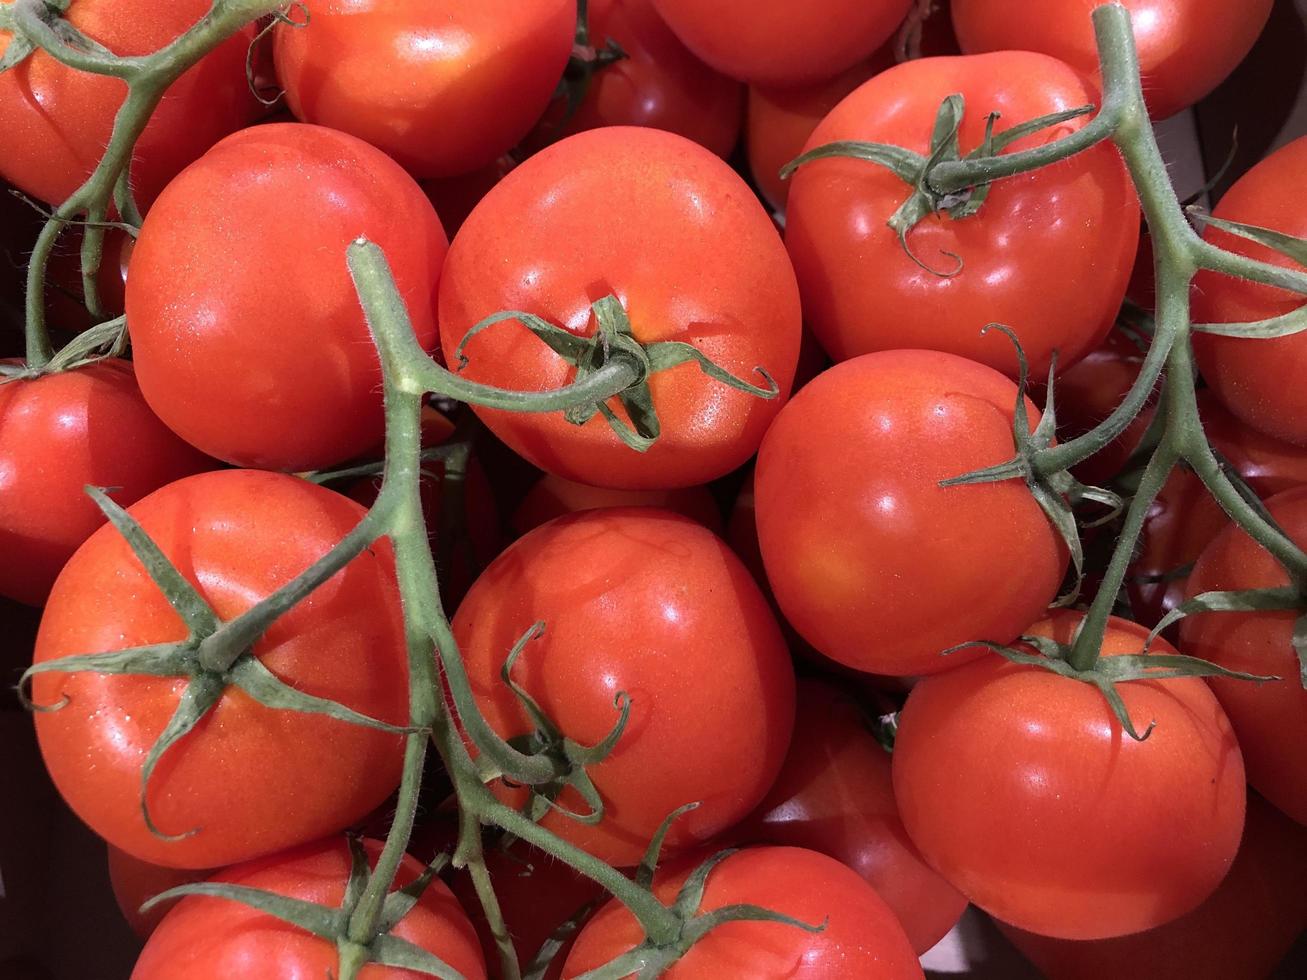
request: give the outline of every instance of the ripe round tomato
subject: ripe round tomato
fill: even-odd
[[[998,919],[1032,932],[1067,939],[1103,939],[1153,928],[1189,912],[1210,896],[1230,867],[1242,833],[1245,804],[1244,766],[1229,721],[1209,689],[1197,678],[1124,682],[1116,687],[1138,732],[1156,723],[1146,741],[1130,739],[1095,686],[991,654],[957,669],[927,678],[916,684],[900,716],[893,758],[894,789],[905,828],[928,861],[974,903]],[[1103,656],[1140,653],[1148,631],[1113,617],[1103,642]],[[1083,614],[1065,611],[1033,625],[1027,633],[1070,642]],[[1165,641],[1154,641],[1153,652],[1175,653]]]
[[[296,118],[351,133],[386,152],[417,177],[446,177],[468,173],[488,165],[524,137],[547,106],[571,54],[577,13],[573,0],[358,0],[315,0],[307,27],[278,26],[274,34],[276,71]]]
[[[174,867],[215,867],[278,850],[344,828],[376,807],[398,783],[402,752],[400,737],[315,714],[266,708],[232,686],[200,724],[163,755],[149,783],[148,802],[154,824],[167,834],[195,833],[176,841],[153,836],[142,818],[140,799],[142,762],[175,711],[186,684],[185,678],[80,673],[42,673],[33,678],[33,701],[43,706],[68,698],[66,706],[34,716],[41,750],[54,783],[74,811],[104,839],[141,860]],[[229,470],[202,474],[171,484],[132,506],[130,513],[225,622],[241,614],[328,552],[363,517],[362,507],[332,491],[280,473]],[[361,713],[398,725],[407,719],[407,674],[404,632],[389,545],[382,540],[274,623],[252,649],[264,665],[290,686],[315,696],[338,700]],[[187,630],[115,528],[105,526],[78,550],[55,583],[38,636],[34,661],[182,640]]]
[[[1153,119],[1167,118],[1199,101],[1225,79],[1247,54],[1268,20],[1273,0],[1118,0],[1131,14],[1146,100]],[[1091,15],[1100,0],[1045,0],[1035,17],[1023,0],[950,0],[953,25],[964,53],[1018,50],[1038,51],[1061,59],[1089,77],[1098,78],[1099,62]]]
[[[129,361],[107,359],[79,369],[0,384],[0,555],[0,593],[31,605],[43,604],[63,564],[106,518],[85,491],[85,486],[114,487],[113,498],[124,507],[171,481],[212,467],[217,464],[177,438],[149,409],[139,391]]]
[[[794,710],[794,672],[773,615],[750,574],[719,538],[686,517],[647,508],[621,508],[572,514],[541,526],[510,546],[481,576],[458,609],[453,625],[477,701],[491,726],[506,739],[533,731],[531,720],[499,674],[511,647],[538,621],[545,623],[544,635],[529,642],[514,669],[514,680],[529,692],[566,736],[585,745],[599,743],[619,720],[614,697],[624,691],[631,700],[629,723],[611,756],[588,770],[606,806],[603,821],[589,826],[550,811],[541,822],[553,832],[618,866],[636,865],[661,821],[678,806],[697,801],[703,805],[677,820],[667,839],[668,853],[708,840],[752,811],[774,781],[791,735]],[[559,796],[559,804],[584,813],[587,807],[570,787]],[[500,787],[502,797],[519,805],[525,794]]]
[[[1209,543],[1230,523],[1227,515],[1191,469],[1177,465],[1149,510],[1129,582],[1132,610],[1140,622],[1152,626],[1184,599],[1187,586],[1186,566],[1192,566]],[[1263,500],[1289,489],[1307,483],[1307,449],[1271,438],[1242,424],[1222,407],[1209,390],[1198,392],[1198,403],[1207,439]],[[1141,416],[1140,434],[1147,421],[1147,413]]]
[[[1274,339],[1230,338],[1195,331],[1192,339],[1199,368],[1216,395],[1242,422],[1279,439],[1307,446],[1307,392],[1297,381],[1307,369],[1307,332]],[[1212,214],[1220,218],[1260,226],[1296,236],[1307,236],[1307,214],[1284,189],[1298,180],[1307,164],[1307,137],[1302,137],[1263,159],[1231,187]],[[1289,312],[1303,305],[1304,298],[1298,294],[1206,272],[1196,276],[1192,298],[1194,323],[1253,322]],[[1209,228],[1204,237],[1223,248],[1279,266],[1296,267],[1291,259],[1246,239]]]
[[[981,654],[968,649],[942,658],[943,649],[974,639],[1010,642],[1054,600],[1068,561],[1067,549],[1021,480],[943,488],[939,481],[1003,462],[1014,455],[1012,428],[1017,386],[995,371],[953,355],[927,351],[889,351],[838,364],[805,387],[781,413],[763,441],[756,472],[757,528],[768,578],[785,617],[822,654],[863,671],[902,676],[940,671]],[[1038,411],[1029,406],[1031,426],[1038,423]]]
[[[667,980],[718,980],[729,977],[875,978],[879,980],[907,980],[924,977],[916,955],[889,907],[855,872],[822,853],[792,847],[762,847],[740,851],[722,861],[709,875],[700,912],[737,904],[759,905],[825,929],[815,933],[777,922],[731,922],[714,928],[663,975]],[[609,961],[640,943],[644,935],[630,911],[613,899],[582,929],[564,968],[564,977],[574,978]],[[664,902],[671,903],[694,865],[666,871],[655,880],[654,893]]]
[[[1194,656],[1212,661],[1233,670],[1280,677],[1276,681],[1258,684],[1213,677],[1208,680],[1233,724],[1244,753],[1250,783],[1271,802],[1300,823],[1307,824],[1307,696],[1298,679],[1298,662],[1292,644],[1296,611],[1264,611],[1253,613],[1201,614],[1181,622],[1182,649]],[[1233,524],[1206,547],[1188,581],[1187,597],[1201,592],[1266,588],[1288,585],[1288,576],[1273,557]],[[1307,543],[1307,487],[1301,486],[1278,495],[1267,502],[1267,508],[1287,534],[1301,545]]]
[[[802,87],[769,88],[755,85],[748,88],[746,132],[748,161],[754,181],[765,198],[776,210],[785,210],[791,181],[781,179],[779,173],[784,166],[801,154],[810,136],[827,114],[850,93],[873,75],[895,64],[891,50],[887,47],[876,51],[870,59],[856,64],[833,78]]]
[[[520,165],[489,193],[466,222],[451,249],[440,286],[439,317],[442,345],[449,364],[466,333],[485,317],[506,310],[523,310],[582,336],[593,334],[591,303],[614,293],[628,312],[636,340],[689,342],[737,378],[762,383],[754,368],[765,367],[781,390],[769,401],[714,381],[691,362],[652,376],[649,387],[663,435],[647,453],[635,454],[598,415],[580,427],[567,422],[561,413],[525,414],[478,408],[477,413],[504,442],[541,468],[577,482],[624,489],[653,489],[704,484],[748,460],[790,390],[800,343],[801,323],[798,293],[784,249],[758,199],[726,164],[700,146],[673,134],[643,128],[607,127],[566,138]],[[521,390],[549,390],[569,383],[576,374],[572,366],[513,321],[478,334],[465,348],[469,380]]]
[[[720,535],[723,531],[723,521],[716,502],[707,487],[691,487],[672,490],[626,491],[587,486],[547,474],[532,487],[513,516],[513,527],[520,533],[525,533],[557,517],[574,512],[617,507],[652,507],[666,509],[687,517]]]
[[[180,869],[151,864],[140,860],[111,845],[107,845],[107,860],[111,888],[120,911],[133,932],[142,940],[147,939],[178,900],[163,902],[144,913],[139,910],[146,901],[173,887],[205,879],[214,872],[207,870]]]
[[[1307,924],[1307,892],[1301,886],[1307,871],[1307,831],[1254,794],[1249,795],[1243,840],[1229,872],[1210,898],[1187,915],[1154,929],[1124,937],[1090,942],[1074,942],[1033,935],[999,922],[1001,932],[1051,980],[1101,980],[1108,977],[1146,977],[1152,980],[1264,980],[1273,974]]]
[[[234,900],[205,896],[186,896],[167,916],[144,947],[130,980],[232,980],[297,980],[338,975],[339,955],[335,944]],[[210,879],[276,893],[331,908],[342,906],[352,861],[345,839],[335,837],[227,869]],[[485,980],[485,963],[468,917],[446,884],[435,878],[390,934],[431,952],[469,980]],[[360,980],[403,980],[419,975],[404,969],[371,964],[359,973]],[[406,855],[400,866],[395,885],[402,887],[415,879],[423,870],[421,863]],[[364,840],[364,846],[373,867],[382,847],[379,841]]]
[[[525,968],[555,931],[588,904],[609,896],[602,887],[546,853],[519,843],[506,850],[487,842],[484,852],[487,866],[507,929],[513,939],[521,965]],[[487,962],[498,964],[498,951],[469,874],[464,870],[452,875],[451,888],[468,913],[475,928]],[[571,945],[569,940],[554,958],[542,980],[558,980]]]
[[[132,259],[126,302],[138,378],[147,402],[177,434],[210,454],[239,465],[291,470],[323,468],[358,455],[380,440],[383,429],[379,363],[346,262],[347,245],[362,234],[384,248],[421,345],[430,349],[435,339],[435,290],[448,244],[438,218],[419,186],[393,160],[354,137],[316,126],[269,123],[227,137],[170,185],[145,220]]]
[[[109,142],[115,116],[127,93],[126,86],[117,79],[68,68],[39,49],[16,67],[0,74],[0,131],[7,135],[0,143],[0,176],[30,195],[53,204],[62,203],[91,175]],[[254,36],[254,25],[247,25],[192,67],[170,87],[146,127],[133,153],[132,183],[139,206],[147,207],[164,187],[180,171],[220,139],[256,120],[263,109],[250,93],[245,74],[246,52]],[[69,9],[65,18],[83,33],[121,56],[146,55],[162,48],[199,21],[211,8],[211,0],[177,0],[161,5],[145,0],[78,0]],[[8,48],[11,32],[0,30],[0,56]]]
[[[1139,215],[1135,192],[1114,146],[1103,143],[1054,165],[996,182],[977,215],[956,220],[940,214],[927,217],[908,234],[908,247],[925,265],[951,272],[959,256],[963,266],[954,276],[928,271],[910,257],[887,222],[912,190],[890,170],[853,158],[825,158],[802,166],[792,178],[785,239],[800,283],[805,318],[824,347],[837,361],[871,351],[904,348],[944,349],[1016,375],[1017,360],[1010,344],[979,332],[988,322],[1003,322],[1018,334],[1035,379],[1046,377],[1054,349],[1064,369],[1099,345],[1119,311],[1138,243]],[[956,92],[966,97],[966,111],[958,137],[963,154],[982,144],[988,112],[1001,112],[997,132],[1040,116],[1095,102],[1096,94],[1073,69],[1049,57],[1025,51],[911,61],[876,75],[841,102],[814,131],[805,150],[843,139],[885,142],[926,154],[941,100]],[[1014,142],[1005,153],[1042,145],[1085,125],[1082,117]]]
[[[830,855],[859,873],[876,890],[897,917],[917,954],[928,951],[955,925],[968,901],[925,863],[904,829],[894,800],[890,755],[871,734],[863,711],[841,689],[821,680],[803,679],[798,682],[795,733],[779,777],[754,815],[731,835],[737,839],[808,848]]]
[[[590,43],[600,51],[610,40],[620,45],[627,57],[594,72],[583,102],[559,130],[566,103],[560,100],[554,104],[528,140],[528,146],[538,147],[555,138],[605,126],[622,125],[651,127],[675,133],[699,143],[720,157],[728,157],[736,145],[741,125],[745,86],[710,69],[686,48],[657,13],[652,0],[591,0],[588,7]]]
[[[654,0],[654,6],[685,45],[706,63],[726,75],[744,81],[778,87],[803,85],[827,80],[866,57],[892,37],[911,7],[913,0],[814,0],[800,5],[777,0],[723,0],[707,5],[698,0]]]

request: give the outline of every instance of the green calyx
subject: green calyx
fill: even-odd
[[[660,943],[648,938],[639,945],[600,967],[579,975],[575,980],[620,980],[632,976],[640,980],[652,980],[662,975],[697,943],[718,926],[735,921],[757,921],[777,923],[816,933],[824,930],[825,923],[814,925],[756,905],[740,904],[725,906],[706,912],[699,911],[710,875],[720,863],[735,853],[735,848],[717,852],[696,868],[679,890],[669,910],[680,924],[675,936],[670,942]],[[651,888],[662,845],[668,831],[675,820],[699,805],[689,804],[671,813],[663,822],[654,837],[636,873],[636,883],[647,891]]]
[[[607,37],[602,46],[597,47],[592,43],[588,15],[588,0],[577,0],[577,18],[574,42],[571,54],[554,94],[554,99],[564,99],[565,105],[562,117],[551,125],[559,131],[573,118],[586,98],[594,75],[611,65],[629,56],[618,42]]]
[[[1094,107],[1086,106],[1042,116],[996,134],[994,130],[1000,114],[991,112],[987,117],[985,135],[981,145],[965,156],[961,153],[958,136],[965,109],[964,96],[955,93],[944,99],[938,111],[929,145],[930,153],[924,155],[890,144],[856,141],[839,141],[815,147],[781,168],[780,177],[787,180],[799,167],[816,160],[835,157],[848,157],[867,161],[889,169],[913,189],[887,222],[898,238],[906,255],[921,268],[937,276],[949,278],[963,271],[963,258],[951,252],[943,253],[954,265],[947,270],[933,268],[915,255],[908,243],[908,236],[919,223],[934,214],[942,214],[953,220],[961,220],[977,214],[987,198],[992,184],[985,181],[956,191],[940,191],[931,181],[931,174],[942,164],[993,158],[1013,143],[1039,131],[1091,113]]]
[[[1108,509],[1099,522],[1111,520],[1123,507],[1121,498],[1109,490],[1083,485],[1064,469],[1046,472],[1040,467],[1040,457],[1053,447],[1056,433],[1055,386],[1056,354],[1050,367],[1045,407],[1038,426],[1031,432],[1026,404],[1028,381],[1028,361],[1014,332],[1003,324],[988,324],[981,333],[997,328],[1014,344],[1019,364],[1018,390],[1013,418],[1013,437],[1017,455],[1006,462],[941,481],[941,488],[1021,479],[1067,546],[1075,577],[1071,589],[1054,603],[1055,607],[1069,606],[1077,599],[1083,577],[1084,553],[1074,509],[1077,504],[1092,502]]]
[[[267,600],[236,620],[224,624],[190,582],[175,567],[128,512],[111,500],[104,491],[90,486],[86,489],[109,520],[128,542],[139,561],[189,629],[184,640],[110,652],[69,656],[29,666],[19,681],[19,696],[27,708],[38,711],[57,711],[69,704],[66,696],[53,705],[35,705],[25,692],[31,678],[38,674],[92,672],[106,674],[185,678],[187,683],[173,715],[146,756],[141,769],[140,808],[146,827],[156,836],[173,842],[196,834],[201,828],[189,828],[178,834],[167,834],[154,823],[146,798],[152,774],[163,755],[189,733],[218,704],[229,687],[237,687],[266,708],[323,715],[344,722],[401,735],[411,731],[358,713],[340,703],[301,692],[276,677],[252,652],[244,637],[256,638],[279,615],[282,607]]]
[[[1290,258],[1301,266],[1307,267],[1307,240],[1263,227],[1217,218],[1191,206],[1185,212],[1197,223],[1210,225],[1225,232],[1270,248]],[[1249,339],[1271,339],[1293,335],[1307,330],[1307,303],[1287,313],[1261,320],[1241,323],[1225,323],[1193,324],[1192,330],[1215,335]]]
[[[570,424],[583,425],[599,413],[625,445],[642,453],[652,447],[662,433],[648,381],[655,374],[693,361],[711,379],[760,398],[770,399],[779,395],[779,386],[762,366],[755,369],[765,381],[765,386],[755,386],[730,374],[689,343],[668,341],[644,344],[634,338],[629,316],[617,298],[610,294],[591,304],[596,329],[592,335],[584,338],[554,325],[536,315],[520,311],[503,311],[480,321],[468,331],[456,349],[457,370],[461,370],[470,362],[463,350],[477,334],[505,321],[519,322],[576,369],[575,385],[619,359],[633,368],[634,380],[615,396],[629,421],[623,420],[605,400],[573,405],[563,415]]]
[[[1207,677],[1216,676],[1256,682],[1274,681],[1280,678],[1231,671],[1211,662],[1179,654],[1151,654],[1146,643],[1140,653],[1098,657],[1090,668],[1078,669],[1071,661],[1075,643],[1065,644],[1047,637],[1027,636],[1019,637],[1018,642],[1034,649],[1034,653],[986,641],[971,641],[943,651],[945,655],[972,646],[983,647],[1016,664],[1041,668],[1065,678],[1089,684],[1101,692],[1123,730],[1135,741],[1145,741],[1155,728],[1155,721],[1150,721],[1142,735],[1136,729],[1118,689],[1118,685],[1135,681],[1154,681],[1185,677]],[[1077,637],[1085,627],[1083,619],[1077,628]]]
[[[302,929],[335,945],[338,951],[339,965],[338,980],[355,980],[362,968],[369,963],[409,970],[443,980],[465,980],[462,974],[430,952],[390,932],[410,912],[447,860],[447,855],[440,855],[411,883],[386,894],[376,930],[362,941],[349,938],[349,924],[368,887],[372,874],[365,852],[357,839],[350,837],[351,870],[341,908],[332,908],[252,887],[220,882],[201,882],[182,885],[161,893],[142,905],[142,913],[162,902],[191,895],[199,895],[236,901]]]
[[[605,738],[593,746],[583,745],[564,735],[530,694],[512,678],[512,670],[530,641],[544,635],[545,623],[537,622],[514,645],[501,670],[501,678],[518,700],[534,726],[533,733],[508,741],[512,747],[529,756],[546,758],[552,762],[556,776],[549,781],[529,786],[529,796],[523,813],[536,823],[551,809],[581,823],[595,825],[604,817],[603,802],[586,768],[601,763],[615,748],[629,721],[631,701],[626,692],[618,692],[613,703],[618,715],[613,727]],[[583,812],[575,811],[558,804],[558,798],[567,786],[576,791],[588,809]]]

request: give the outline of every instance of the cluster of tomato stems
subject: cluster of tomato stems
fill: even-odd
[[[803,928],[821,928],[748,905],[699,913],[705,877],[720,855],[702,866],[670,906],[649,890],[663,835],[682,810],[669,815],[633,878],[543,829],[531,816],[500,801],[487,785],[498,778],[534,788],[576,783],[577,770],[602,759],[620,735],[629,701],[618,697],[613,734],[601,746],[582,747],[554,731],[544,750],[523,753],[493,731],[478,709],[439,594],[437,572],[424,522],[419,486],[422,478],[421,409],[428,394],[475,405],[522,412],[575,411],[602,405],[644,383],[652,367],[637,345],[618,346],[570,385],[549,391],[512,391],[476,384],[436,363],[419,345],[383,253],[361,237],[348,247],[346,259],[379,354],[384,385],[386,432],[382,491],[364,519],[327,555],[252,609],[206,636],[199,654],[207,669],[229,668],[274,621],[383,535],[393,541],[408,652],[410,715],[394,819],[374,869],[337,920],[342,979],[352,977],[375,955],[375,942],[388,925],[387,898],[416,821],[426,753],[433,744],[453,785],[460,827],[452,864],[468,871],[499,949],[504,980],[543,975],[544,956],[522,973],[484,861],[482,827],[491,825],[566,863],[606,888],[635,915],[647,937],[641,946],[584,976],[594,979],[660,975],[712,927],[733,919],[767,919]],[[1224,509],[1287,569],[1296,603],[1307,590],[1307,555],[1273,523],[1250,491],[1221,464],[1204,435],[1195,397],[1189,301],[1192,278],[1202,268],[1307,295],[1307,274],[1233,254],[1206,242],[1196,233],[1169,180],[1145,107],[1129,14],[1112,4],[1094,11],[1104,93],[1103,106],[1081,129],[1030,150],[932,163],[923,177],[928,190],[943,199],[1057,162],[1107,139],[1115,142],[1134,180],[1153,242],[1157,288],[1155,329],[1138,378],[1119,406],[1096,429],[1066,442],[1029,449],[1020,464],[1031,481],[1058,475],[1117,439],[1161,385],[1161,403],[1145,444],[1152,447],[1105,576],[1062,667],[1074,674],[1092,675],[1105,627],[1150,506],[1173,468],[1182,461],[1192,467]],[[121,79],[129,88],[104,156],[89,179],[50,215],[32,253],[26,301],[27,375],[66,368],[122,349],[125,319],[106,320],[91,336],[55,355],[46,333],[44,296],[46,267],[58,235],[69,225],[81,227],[83,286],[88,311],[103,318],[96,282],[106,228],[120,227],[134,234],[142,219],[130,187],[131,151],[166,88],[211,50],[253,20],[287,14],[283,0],[215,0],[198,24],[157,53],[119,58],[57,19],[67,0],[17,0],[3,11],[17,43],[40,49],[72,68]],[[1248,327],[1249,335],[1281,335],[1301,328],[1302,310]],[[268,895],[258,906],[301,924],[289,900],[280,906]],[[187,885],[166,894],[224,894],[221,885]],[[539,626],[525,635],[510,656],[526,655]],[[412,964],[436,976],[457,977],[450,967]],[[596,793],[594,810],[583,819],[603,817]]]

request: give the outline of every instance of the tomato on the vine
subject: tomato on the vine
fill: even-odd
[[[486,167],[524,137],[545,109],[561,77],[572,48],[576,16],[575,0],[312,0],[308,23],[275,28],[275,65],[290,108],[300,120],[337,129],[370,142],[419,177],[452,177]]]
[[[913,949],[891,909],[858,874],[824,854],[795,847],[761,847],[742,850],[726,858],[709,873],[699,910],[705,912],[737,904],[758,905],[822,929],[812,932],[789,924],[761,921],[733,921],[715,927],[662,975],[668,980],[722,980],[729,977],[875,978],[879,980],[919,980],[924,976]],[[614,899],[594,916],[578,936],[564,968],[565,978],[576,978],[639,945],[644,935],[628,909]],[[672,902],[694,866],[666,868],[654,881],[654,894],[664,902]]]
[[[0,73],[0,176],[34,197],[53,204],[61,204],[91,175],[108,145],[116,114],[128,91],[120,79],[70,68],[39,49],[18,65]],[[223,137],[255,121],[263,110],[251,94],[246,77],[246,53],[256,33],[251,23],[216,48],[169,87],[132,152],[132,184],[138,204],[146,208],[173,177]],[[212,0],[171,0],[163,5],[146,0],[78,0],[67,9],[66,20],[85,35],[121,56],[149,55],[191,28],[210,10]],[[13,35],[0,29],[0,57],[7,51]]]
[[[1145,97],[1152,118],[1167,118],[1199,101],[1229,75],[1248,53],[1269,18],[1273,0],[1118,0],[1131,14]],[[1035,16],[1025,0],[951,0],[952,22],[961,47],[968,54],[1019,49],[1040,52],[1063,60],[1085,75],[1098,78],[1099,60],[1091,14],[1102,0],[1042,0]]]
[[[955,219],[939,213],[925,217],[901,240],[888,222],[914,189],[893,172],[864,160],[834,156],[806,163],[793,175],[787,211],[786,243],[798,277],[806,322],[836,361],[876,350],[923,348],[949,351],[1016,375],[1017,360],[1010,346],[980,335],[985,324],[998,321],[1014,330],[1028,357],[1033,378],[1045,378],[1055,349],[1060,367],[1067,368],[1097,346],[1116,318],[1131,271],[1140,231],[1137,198],[1122,160],[1109,142],[1034,171],[993,182],[977,214]],[[837,106],[813,132],[804,150],[843,140],[881,142],[927,154],[941,101],[956,92],[966,99],[958,138],[962,154],[981,146],[990,112],[1002,114],[993,128],[999,133],[1031,119],[1093,103],[1098,96],[1074,69],[1046,55],[1014,51],[966,57],[925,59],[904,63],[872,77]],[[1043,145],[1086,125],[1083,116],[1017,140],[1003,154]]]
[[[1182,648],[1188,653],[1230,669],[1279,679],[1258,684],[1214,677],[1208,681],[1229,716],[1242,746],[1250,784],[1271,802],[1300,823],[1307,824],[1307,693],[1300,680],[1299,662],[1293,646],[1295,623],[1302,611],[1263,611],[1247,613],[1210,613],[1196,615],[1181,622]],[[1288,584],[1288,575],[1275,559],[1241,529],[1231,524],[1203,551],[1187,584],[1188,598],[1204,592],[1282,587]],[[1300,546],[1307,545],[1307,487],[1300,486],[1271,498],[1265,506],[1282,529]]]
[[[802,679],[798,682],[795,733],[779,777],[756,812],[730,835],[739,840],[808,848],[830,855],[860,874],[891,907],[918,955],[930,949],[956,924],[968,901],[925,862],[903,828],[894,799],[890,754],[877,741],[861,708],[842,689],[822,680]]]
[[[689,362],[653,375],[647,383],[663,434],[647,453],[633,453],[598,415],[578,427],[559,414],[525,414],[481,407],[475,411],[504,442],[540,468],[578,482],[624,489],[651,489],[698,485],[729,472],[750,458],[790,389],[800,345],[801,323],[798,292],[785,251],[764,209],[738,175],[707,150],[677,135],[650,129],[611,126],[567,138],[521,164],[489,192],[464,225],[451,248],[440,285],[439,318],[442,345],[449,364],[470,328],[494,313],[521,309],[582,337],[594,334],[591,304],[613,293],[629,315],[635,340],[688,342],[735,377],[762,384],[754,368],[765,368],[781,390],[771,401],[725,386]],[[467,379],[527,391],[555,389],[574,379],[574,367],[513,320],[477,334],[465,347]]]
[[[747,82],[779,87],[805,85],[831,78],[865,58],[891,38],[911,7],[913,0],[811,0],[799,4],[775,0],[718,0],[710,5],[698,0],[654,0],[654,6],[685,45],[706,63],[726,75]]]
[[[953,355],[930,351],[887,351],[839,363],[806,386],[781,413],[763,441],[756,471],[757,531],[768,578],[785,618],[822,654],[861,671],[905,676],[944,670],[980,653],[964,650],[943,658],[944,649],[974,639],[1010,642],[1054,600],[1068,561],[1068,550],[1022,480],[943,487],[938,482],[1003,462],[1014,455],[1013,422],[1017,385],[994,370]],[[1032,428],[1040,414],[1028,404]]]
[[[510,649],[539,621],[544,633],[527,643],[511,674],[566,737],[587,746],[601,742],[618,721],[617,695],[630,698],[630,719],[611,756],[587,769],[606,807],[602,822],[586,825],[551,809],[541,826],[619,866],[637,865],[660,822],[676,808],[695,801],[702,804],[676,821],[667,840],[668,853],[708,840],[748,814],[760,801],[778,773],[793,726],[794,672],[773,614],[748,571],[718,537],[686,517],[650,508],[618,508],[567,515],[535,529],[510,547],[482,574],[458,609],[453,625],[476,699],[492,728],[507,739],[533,732],[530,716],[500,675]],[[582,814],[589,809],[573,788],[558,795],[559,804]],[[525,792],[499,785],[495,791],[519,804]]]
[[[1192,341],[1200,372],[1227,408],[1245,424],[1282,440],[1307,447],[1307,388],[1299,382],[1307,370],[1307,331],[1270,339],[1235,338],[1195,331]],[[1294,195],[1283,190],[1296,185],[1307,166],[1307,137],[1301,137],[1266,157],[1243,176],[1225,194],[1213,212],[1215,217],[1274,230],[1292,236],[1307,236],[1307,214]],[[1304,305],[1304,296],[1207,271],[1195,277],[1191,314],[1195,323],[1251,323],[1288,313]],[[1248,239],[1209,227],[1203,236],[1223,249],[1276,265],[1302,269],[1291,258]]]
[[[239,465],[291,470],[322,468],[347,460],[377,444],[383,431],[380,366],[345,259],[349,243],[363,235],[384,249],[420,344],[429,349],[435,342],[435,294],[448,243],[437,216],[420,187],[394,161],[359,139],[321,127],[290,123],[257,126],[224,139],[168,186],[146,219],[133,255],[125,299],[137,374],[146,401],[172,430],[209,454]]]
[[[900,715],[893,759],[894,790],[905,828],[926,859],[976,905],[1000,920],[1038,934],[1067,939],[1104,939],[1156,927],[1191,911],[1211,895],[1231,866],[1243,830],[1246,789],[1240,749],[1225,713],[1201,678],[1121,682],[1115,686],[1137,731],[1156,726],[1143,742],[1129,737],[1096,686],[988,653],[984,658],[918,682]],[[1148,633],[1136,624],[1112,618],[1102,644],[1102,656],[1141,653]],[[1027,633],[1069,643],[1084,616],[1065,610],[1028,628]],[[1155,640],[1153,653],[1175,653],[1165,641]]]
[[[338,975],[339,951],[335,943],[239,902],[215,896],[186,896],[167,915],[145,945],[130,980],[234,980],[305,980]],[[351,869],[351,854],[344,838],[336,837],[228,868],[209,880],[263,890],[338,910],[344,900]],[[468,980],[486,980],[485,962],[470,920],[449,888],[437,878],[430,882],[418,900],[389,933],[434,954]],[[369,965],[359,975],[366,980],[402,980],[421,975],[403,968]],[[409,885],[423,870],[421,863],[405,855],[397,872],[395,887]],[[363,840],[369,864],[375,866],[381,847],[380,841]]]
[[[60,570],[80,544],[106,521],[101,511],[85,491],[85,486],[114,487],[114,499],[125,506],[172,481],[218,465],[178,438],[149,410],[137,386],[131,364],[121,359],[106,359],[79,369],[0,383],[0,555],[0,593],[30,605],[42,605]]]
[[[141,807],[143,761],[175,713],[189,677],[87,672],[36,674],[31,687],[36,705],[64,705],[35,715],[38,740],[51,778],[72,809],[104,839],[143,861],[177,867],[213,867],[275,851],[342,829],[377,806],[398,782],[403,743],[396,735],[310,713],[264,707],[244,692],[229,686],[203,721],[163,754],[148,784],[147,803],[156,828],[181,838],[158,837],[146,826]],[[129,512],[224,622],[240,615],[320,558],[360,521],[364,511],[346,497],[294,477],[258,471],[232,470],[201,474],[169,485],[135,504]],[[340,701],[357,712],[397,725],[407,720],[407,667],[404,633],[390,547],[382,540],[274,622],[252,649],[267,670],[301,692]],[[187,628],[116,529],[108,525],[90,537],[67,564],[52,590],[36,642],[36,664],[75,654],[121,650],[184,640]]]

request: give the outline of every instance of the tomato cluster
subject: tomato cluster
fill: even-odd
[[[12,650],[47,772],[68,806],[107,844],[116,897],[145,943],[132,978],[353,976],[781,978],[923,978],[922,957],[974,905],[1048,976],[1263,977],[1307,925],[1307,753],[1307,407],[1300,384],[1307,211],[1286,188],[1305,171],[1307,136],[1269,155],[1227,192],[1201,240],[1183,226],[1147,123],[1192,106],[1246,57],[1271,3],[1134,1],[1129,92],[1094,43],[1090,0],[1047,0],[1036,16],[1009,2],[597,0],[187,2],[0,1],[0,177],[54,217],[5,223],[6,247],[31,256],[28,295],[6,285],[0,369],[0,598],[42,609],[34,649]],[[1157,320],[1126,298],[1140,253],[1140,207],[1154,230]]]

